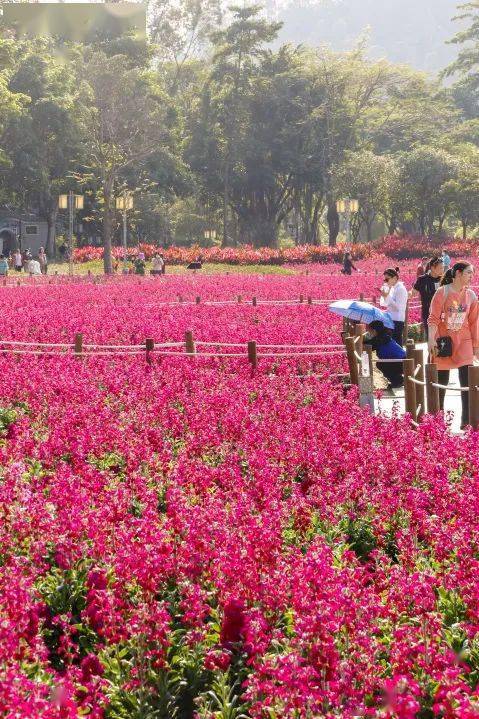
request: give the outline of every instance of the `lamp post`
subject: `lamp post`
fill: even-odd
[[[337,213],[344,216],[345,218],[346,242],[348,246],[351,244],[351,215],[358,212],[359,208],[359,204],[358,200],[348,199],[340,200],[336,203]]]
[[[210,238],[213,242],[216,240],[216,236],[217,236],[216,230],[212,229],[206,229],[204,232],[204,236],[205,240],[210,240]]]
[[[116,208],[122,212],[123,216],[123,232],[124,270],[126,270],[127,264],[127,211],[133,209],[133,198],[132,194],[125,189],[123,192],[123,194],[116,198]]]
[[[69,228],[68,235],[69,257],[69,274],[73,276],[73,252],[74,246],[73,233],[74,211],[75,210],[83,209],[84,205],[84,200],[83,195],[78,195],[71,190],[66,194],[59,195],[59,204],[58,202],[59,209],[67,209],[69,213]]]

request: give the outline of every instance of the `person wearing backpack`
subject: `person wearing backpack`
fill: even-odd
[[[442,385],[449,385],[450,369],[458,369],[460,386],[468,387],[468,367],[474,363],[474,359],[479,357],[479,303],[476,295],[470,287],[474,273],[474,267],[468,262],[457,262],[444,275],[439,288],[432,299],[428,321],[429,333],[428,345],[430,354],[438,368],[438,382]],[[469,423],[469,392],[461,392],[462,408],[461,429]],[[442,410],[444,405],[445,389],[440,389],[440,405]]]

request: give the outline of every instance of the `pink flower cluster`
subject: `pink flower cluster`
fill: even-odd
[[[58,357],[3,353],[1,340],[64,342],[83,331],[85,343],[136,344],[151,336],[157,343],[181,341],[187,328],[201,341],[243,343],[252,338],[269,345],[337,343],[341,323],[321,305],[279,303],[301,294],[325,300],[373,294],[377,278],[370,272],[348,278],[323,274],[287,276],[170,277],[113,283],[0,287],[0,369],[2,380],[0,416],[0,715],[13,719],[117,718],[149,716],[284,718],[288,719],[369,717],[406,719],[479,717],[479,434],[450,437],[439,418],[427,418],[416,432],[406,420],[372,417],[330,376],[345,367],[342,357],[263,359],[254,374],[243,359],[154,357],[150,365],[141,357]],[[242,294],[243,303],[208,305],[207,301],[228,301]],[[246,304],[253,296],[279,304]]]
[[[154,244],[142,244],[137,247],[128,249],[128,259],[134,259],[140,251],[145,255],[146,259],[151,259],[156,252],[161,251],[167,263],[175,265],[186,265],[195,260],[200,255],[205,263],[222,263],[234,265],[245,265],[252,264],[267,265],[300,264],[316,262],[322,264],[336,262],[341,262],[344,254],[344,246],[340,245],[333,248],[323,245],[301,245],[296,247],[283,249],[265,248],[255,248],[247,244],[236,248],[222,248],[218,246],[207,248],[203,248],[199,246],[160,248]],[[74,260],[78,263],[103,259],[103,248],[87,246],[75,249],[74,254]],[[355,255],[363,259],[374,255],[375,251],[371,245],[357,244],[354,248]],[[113,256],[117,259],[123,258],[124,252],[122,247],[113,247]]]

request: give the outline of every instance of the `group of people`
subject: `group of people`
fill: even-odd
[[[0,254],[0,276],[6,277],[11,269],[16,272],[24,272],[33,275],[47,274],[48,270],[48,259],[44,248],[40,247],[37,257],[34,257],[30,249],[26,249],[22,252],[19,248],[11,252],[9,256],[5,256],[4,253]]]
[[[387,269],[384,273],[384,283],[380,290],[381,294],[380,303],[389,314],[394,323],[394,329],[389,331],[381,321],[370,323],[365,341],[371,345],[380,360],[403,360],[406,356],[403,346],[404,324],[408,299],[416,294],[420,297],[422,320],[428,343],[429,359],[438,366],[438,384],[448,386],[451,369],[458,369],[460,386],[464,389],[468,384],[468,369],[479,356],[479,301],[471,286],[475,269],[469,262],[458,262],[452,265],[449,256],[444,253],[429,260],[423,258],[422,273],[418,275],[412,289],[408,292],[399,275],[399,268]],[[378,363],[378,368],[389,381],[392,388],[403,385],[402,362]],[[467,391],[461,393],[462,407],[462,428],[468,423],[469,407],[469,397]],[[440,405],[444,407],[445,389],[440,389]]]

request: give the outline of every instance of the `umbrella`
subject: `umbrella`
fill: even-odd
[[[329,310],[333,313],[361,323],[369,324],[374,321],[379,321],[383,323],[386,328],[394,329],[394,322],[389,313],[383,311],[369,303],[358,301],[340,300],[329,305]]]

